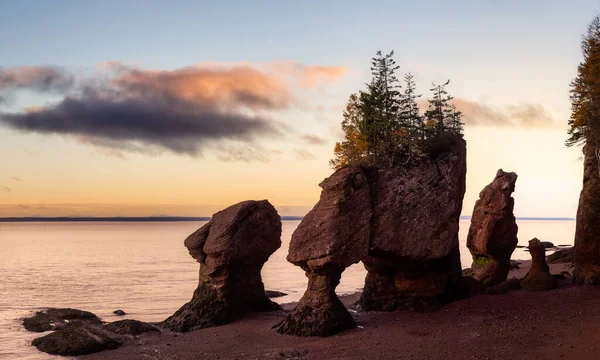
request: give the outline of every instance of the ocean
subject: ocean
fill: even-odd
[[[41,334],[27,332],[21,325],[20,318],[45,307],[72,307],[93,312],[107,322],[130,317],[144,321],[162,321],[190,299],[198,281],[198,265],[189,255],[182,242],[187,236],[206,222],[192,222],[0,222],[0,355],[0,359],[19,359],[32,360],[59,358],[40,353],[30,345],[31,340]],[[285,261],[291,235],[300,221],[283,221],[282,246],[264,266],[262,274],[266,289],[282,291],[290,295],[273,300],[284,303],[300,300],[307,283],[303,270]],[[519,224],[519,245],[525,245],[533,237],[559,245],[573,245],[575,222],[571,220],[540,220],[520,219]],[[340,294],[351,293],[362,288],[366,272],[361,263],[347,268],[336,291]],[[463,269],[471,265],[471,258],[466,246],[466,236],[470,221],[465,219],[460,221],[461,256]],[[513,259],[528,259],[529,255],[522,249],[516,249]],[[123,310],[129,315],[118,318],[111,313],[118,308]]]

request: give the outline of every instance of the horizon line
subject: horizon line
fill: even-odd
[[[45,217],[29,216],[27,217],[0,217],[0,222],[176,222],[199,221],[210,221],[212,217],[208,216],[195,217],[183,216],[142,216],[138,217],[134,216],[108,216],[110,217],[100,216],[96,217],[92,216],[75,216],[53,217]],[[529,217],[516,217],[516,220],[535,221],[573,221],[577,219],[573,217]],[[281,216],[281,221],[295,221],[302,220],[305,216]],[[464,215],[459,217],[462,220],[470,220],[472,216]]]

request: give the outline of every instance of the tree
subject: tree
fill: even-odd
[[[369,146],[366,138],[367,130],[367,123],[364,117],[364,104],[358,95],[351,94],[347,105],[343,115],[342,128],[345,138],[343,142],[336,142],[334,150],[334,158],[330,162],[330,166],[336,169],[352,165],[365,165],[369,160]]]
[[[407,163],[412,158],[413,154],[420,154],[418,142],[423,140],[425,135],[425,123],[423,122],[423,118],[420,114],[420,110],[416,101],[416,100],[422,96],[416,94],[416,85],[414,81],[414,77],[410,72],[404,77],[405,88],[400,107],[400,117],[402,120],[402,126],[407,129],[408,140],[407,147]]]
[[[571,115],[568,123],[570,127],[568,132],[569,137],[565,145],[570,146],[581,144],[586,144],[593,147],[599,160],[600,158],[600,18],[598,15],[589,25],[586,33],[583,38],[581,45],[584,59],[578,66],[577,76],[571,83],[570,97],[571,103]]]
[[[432,84],[433,87],[429,90],[433,93],[433,98],[429,101],[429,109],[425,112],[425,116],[428,122],[434,126],[435,134],[430,134],[430,136],[435,135],[440,136],[447,130],[447,120],[450,109],[450,105],[449,103],[453,98],[447,94],[446,87],[450,83],[449,79],[446,83],[439,85]]]

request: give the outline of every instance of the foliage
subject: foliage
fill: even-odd
[[[345,137],[343,141],[335,144],[334,157],[329,164],[335,169],[353,165],[391,167],[416,161],[424,157],[433,155],[445,150],[453,143],[457,136],[462,136],[462,113],[456,110],[451,102],[453,98],[445,91],[449,81],[442,85],[433,85],[432,91],[433,96],[429,103],[429,110],[422,116],[417,101],[421,95],[417,94],[414,77],[410,72],[404,76],[405,89],[402,93],[396,72],[399,68],[394,59],[394,51],[387,54],[378,51],[372,61],[371,71],[372,79],[364,91],[351,95],[343,115],[342,127]]]
[[[586,143],[592,146],[596,149],[600,149],[600,18],[598,15],[589,25],[586,33],[583,38],[581,46],[583,54],[583,60],[578,67],[577,76],[571,83],[570,95],[572,112],[568,123],[570,127],[568,132],[569,137],[565,145],[570,146],[578,144]]]

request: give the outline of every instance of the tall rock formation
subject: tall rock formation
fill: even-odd
[[[513,172],[508,173],[500,169],[497,173],[495,179],[480,192],[479,199],[475,203],[467,240],[467,245],[473,257],[472,269],[474,273],[473,277],[487,286],[493,286],[504,282],[507,278],[510,268],[510,258],[518,243],[517,235],[518,229],[513,211],[514,207],[514,198],[510,195],[514,192],[517,175]]]
[[[366,176],[361,168],[342,168],[319,185],[323,188],[319,201],[303,220],[293,234],[290,244],[288,261],[302,268],[309,280],[308,287],[304,295],[293,311],[277,327],[277,331],[284,334],[303,336],[327,336],[356,326],[353,319],[335,293],[335,289],[345,268],[359,261],[367,255],[369,245],[371,210],[370,194]]]
[[[274,207],[267,200],[261,201],[246,201],[232,206],[213,215],[212,220],[189,236],[184,243],[192,257],[200,263],[199,284],[190,301],[162,323],[164,327],[180,332],[226,324],[251,311],[267,311],[281,309],[278,305],[270,301],[266,296],[261,277],[261,269],[270,256],[281,246],[281,220]]]
[[[466,164],[466,143],[458,137],[448,151],[412,166],[383,169],[363,169],[359,167],[349,167],[339,170],[321,184],[323,190],[319,201],[293,233],[288,260],[306,271],[309,282],[307,291],[297,306],[278,327],[280,333],[304,336],[326,336],[354,326],[354,322],[335,294],[341,273],[347,266],[362,260],[368,271],[360,304],[364,310],[390,310],[428,306],[434,303],[446,302],[456,297],[461,274],[458,234],[459,220],[465,188]]]
[[[374,171],[370,175],[373,212],[371,223],[372,228],[369,255],[362,260],[368,272],[363,293],[359,303],[363,310],[389,310],[428,307],[433,304],[446,302],[456,297],[456,292],[461,276],[461,270],[458,233],[460,216],[465,189],[466,167],[466,142],[458,138],[448,151],[412,167],[399,167]]]

